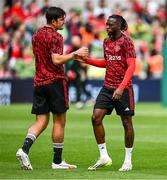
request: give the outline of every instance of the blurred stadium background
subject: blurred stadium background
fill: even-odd
[[[167,31],[167,2],[163,0],[70,0],[2,0],[0,4],[0,179],[17,179],[21,178],[26,179],[39,179],[58,178],[63,179],[67,178],[72,179],[105,179],[109,177],[119,179],[167,179],[167,155],[166,157],[167,148],[166,140],[167,124],[167,41],[166,37]],[[77,48],[84,45],[89,47],[91,56],[98,58],[103,58],[102,41],[106,37],[105,28],[105,22],[107,17],[111,14],[115,13],[120,14],[125,17],[129,25],[128,33],[134,41],[137,55],[137,61],[135,74],[133,79],[136,105],[136,114],[134,121],[136,136],[134,158],[134,171],[127,174],[121,174],[117,172],[123,158],[123,134],[119,119],[115,114],[111,117],[106,117],[105,124],[108,147],[112,152],[114,163],[112,169],[106,169],[96,172],[86,172],[87,167],[97,158],[98,154],[91,127],[90,118],[92,112],[93,104],[101,86],[104,75],[104,69],[76,64],[73,62],[66,65],[65,70],[70,83],[69,93],[72,104],[68,114],[68,121],[66,129],[65,146],[64,156],[72,163],[76,163],[79,167],[76,171],[63,173],[50,171],[50,166],[52,151],[51,143],[48,139],[51,131],[51,124],[32,150],[32,160],[35,170],[34,172],[21,172],[15,158],[15,152],[20,145],[26,133],[27,126],[34,122],[34,117],[30,115],[33,85],[34,61],[31,46],[31,38],[33,33],[41,26],[45,24],[44,14],[49,5],[59,6],[65,9],[67,13],[67,21],[65,29],[59,32],[63,35],[65,44],[64,53],[69,52],[71,48]]]
[[[132,38],[135,44],[137,56],[136,70],[134,76],[134,83],[135,97],[136,101],[161,101],[163,105],[167,105],[167,99],[166,95],[167,87],[165,84],[167,73],[164,71],[166,64],[164,59],[166,51],[165,47],[166,21],[166,4],[165,0],[144,0],[117,0],[113,1],[101,0],[96,0],[92,1],[86,0],[80,0],[76,1],[72,0],[65,1],[61,0],[25,0],[5,0],[1,1],[0,40],[0,104],[8,104],[18,102],[32,102],[32,80],[34,72],[34,61],[31,46],[31,37],[37,28],[45,24],[45,19],[44,15],[47,7],[52,5],[61,7],[65,9],[67,13],[67,21],[65,29],[59,33],[63,34],[65,44],[64,53],[68,52],[71,47],[74,49],[84,45],[89,47],[91,56],[98,58],[103,58],[102,41],[106,37],[105,26],[106,19],[110,14],[115,13],[123,15],[129,24],[129,28],[127,32]],[[65,68],[71,86],[69,90],[70,98],[71,102],[80,102],[84,103],[95,99],[102,83],[104,76],[105,70],[100,68],[96,68],[92,66],[85,66],[72,63],[68,63]]]
[[[102,43],[104,38],[106,37],[105,26],[106,19],[110,14],[115,13],[123,15],[128,22],[129,28],[127,32],[132,38],[135,44],[137,56],[136,70],[134,76],[134,85],[136,101],[161,101],[163,105],[167,105],[167,96],[166,98],[167,85],[165,85],[167,74],[165,70],[166,62],[164,58],[167,51],[165,45],[166,23],[166,4],[165,0],[149,0],[145,1],[139,0],[116,0],[112,1],[102,0],[70,0],[66,1],[58,0],[25,0],[8,0],[1,1],[0,42],[0,104],[8,104],[16,102],[32,102],[32,80],[34,72],[34,61],[31,48],[31,37],[38,27],[43,26],[45,22],[44,14],[48,6],[52,5],[59,6],[65,9],[67,13],[67,21],[65,29],[59,32],[63,35],[65,44],[64,53],[69,52],[71,48],[74,49],[84,45],[89,47],[90,51],[90,55],[96,58],[103,58],[103,50]],[[92,66],[83,66],[73,62],[66,65],[65,68],[70,84],[70,98],[71,102],[85,102],[96,97],[102,82],[105,70],[101,68],[96,68]]]

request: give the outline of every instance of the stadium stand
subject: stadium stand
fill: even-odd
[[[9,1],[5,1],[3,8],[1,6],[2,12],[2,16],[0,26],[0,79],[26,78],[33,77],[34,68],[34,64],[31,46],[31,36],[36,30],[39,24],[45,24],[44,19],[44,14],[48,6],[53,5],[59,5],[64,6],[67,11],[67,24],[65,28],[61,33],[63,34],[65,41],[65,51],[71,45],[71,37],[75,35],[81,35],[83,45],[87,45],[89,47],[91,55],[97,58],[103,57],[102,44],[103,39],[106,37],[105,28],[105,23],[107,16],[113,13],[120,14],[128,21],[129,27],[128,31],[126,33],[132,37],[134,41],[138,60],[136,70],[135,77],[143,79],[151,77],[161,78],[163,67],[162,48],[162,44],[165,31],[165,9],[164,2],[152,0],[144,1],[132,0],[124,1],[115,1],[111,4],[106,0],[98,0],[94,1],[88,0],[76,1],[72,0],[66,1],[54,1],[44,0],[43,2],[34,0],[30,1],[26,1],[23,5],[21,0],[13,0]],[[94,70],[93,67],[88,67],[88,78],[103,78],[104,74],[103,70],[96,70],[100,73],[92,74]],[[153,52],[157,54],[153,56]],[[75,7],[70,7],[75,4]],[[157,67],[158,62],[158,69],[153,67]]]

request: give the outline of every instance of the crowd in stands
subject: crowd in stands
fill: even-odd
[[[133,40],[134,41],[137,55],[137,59],[135,77],[143,79],[148,78],[161,78],[163,67],[162,47],[165,30],[166,17],[165,16],[165,5],[153,0],[144,1],[141,3],[137,0],[127,0],[126,6],[119,3],[117,3],[113,6],[105,0],[99,0],[97,5],[90,0],[85,1],[85,7],[81,9],[79,8],[70,9],[67,13],[67,20],[65,29],[59,33],[63,34],[65,45],[65,52],[68,52],[71,47],[76,43],[76,39],[81,42],[79,43],[78,47],[82,45],[89,47],[91,56],[97,58],[103,58],[103,39],[107,36],[105,27],[106,19],[110,14],[120,14],[127,20],[129,27],[127,32],[125,33],[130,35]],[[22,2],[22,0],[7,0],[3,8],[2,19],[0,26],[0,79],[17,78],[29,78],[33,77],[34,69],[34,59],[31,47],[31,38],[33,33],[41,26],[45,24],[44,17],[46,9],[49,7],[49,0],[44,0],[42,8],[40,7],[35,0],[34,0],[29,4],[25,6]],[[82,75],[80,75],[83,79],[90,78],[103,78],[104,70],[100,68],[98,70],[94,71],[93,67],[82,66],[84,67],[79,67],[82,71]],[[68,76],[71,78],[72,74]],[[68,71],[67,74],[71,74]]]

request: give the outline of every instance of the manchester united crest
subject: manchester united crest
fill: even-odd
[[[116,52],[120,51],[121,47],[117,45],[114,47],[115,52]]]

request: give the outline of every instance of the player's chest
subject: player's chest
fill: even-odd
[[[116,55],[120,54],[121,55],[124,49],[123,46],[123,41],[109,42],[111,41],[107,42],[106,43],[104,47],[104,51],[106,55],[110,55],[108,54],[112,55]]]

